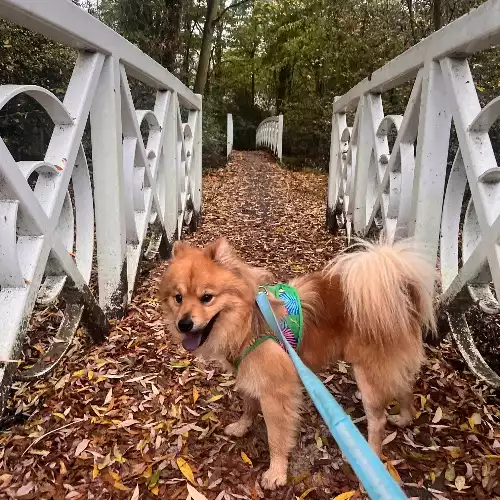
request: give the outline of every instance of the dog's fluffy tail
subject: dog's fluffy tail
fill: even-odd
[[[374,244],[362,241],[358,242],[359,251],[341,253],[324,269],[329,278],[338,277],[344,297],[346,311],[356,334],[372,342],[388,345],[397,343],[405,336],[419,334],[421,327],[435,333],[436,325],[433,304],[433,288],[436,275],[435,267],[426,258],[424,253],[410,240],[402,240],[392,245],[384,243]]]

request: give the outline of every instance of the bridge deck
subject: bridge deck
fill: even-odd
[[[163,498],[171,500],[186,498],[186,486],[175,460],[180,456],[187,460],[198,483],[197,489],[209,499],[294,499],[312,487],[306,498],[327,500],[358,485],[311,403],[306,404],[299,443],[292,456],[290,470],[291,484],[277,492],[263,494],[257,482],[269,459],[264,422],[260,417],[247,437],[233,441],[222,435],[223,426],[237,418],[241,402],[232,391],[233,377],[223,374],[217,366],[204,365],[173,345],[164,336],[156,294],[157,283],[165,264],[161,264],[142,280],[126,318],[115,323],[109,341],[100,346],[89,345],[86,335],[78,335],[80,345],[47,380],[17,386],[10,404],[21,414],[33,415],[28,419],[19,418],[0,437],[0,495],[41,492],[42,497],[53,493],[55,498]],[[323,229],[327,177],[314,172],[293,172],[280,168],[265,152],[235,152],[227,168],[206,173],[204,180],[204,220],[198,232],[186,238],[199,245],[224,234],[250,263],[267,266],[282,279],[321,267],[343,244]],[[493,498],[500,493],[498,458],[500,454],[499,412],[488,392],[475,385],[475,378],[453,372],[464,363],[446,342],[439,352],[428,348],[428,360],[415,390],[419,417],[407,431],[389,429],[385,451],[402,479],[408,495],[423,498]],[[329,388],[365,432],[362,409],[353,379],[342,364],[323,374]],[[456,475],[465,477],[465,489],[460,495],[454,487]],[[254,462],[252,468],[242,460],[242,451]],[[140,497],[132,495],[139,484]]]

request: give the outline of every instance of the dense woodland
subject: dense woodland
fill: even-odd
[[[335,95],[340,95],[380,66],[431,33],[480,4],[479,0],[290,0],[198,0],[72,0],[134,43],[204,97],[204,166],[217,165],[224,161],[226,113],[233,112],[236,149],[253,148],[256,126],[266,115],[281,112],[285,117],[284,155],[287,163],[326,168],[328,160],[331,107]],[[0,65],[0,83],[37,83],[62,95],[70,76],[75,55],[72,50],[49,41],[24,29],[0,21],[1,50]],[[8,141],[16,157],[39,157],[50,132],[42,112],[31,103],[19,100],[1,112],[0,131]],[[474,58],[472,66],[479,92],[484,100],[491,100],[498,85],[498,52],[491,51]],[[410,87],[406,86],[384,95],[387,112],[402,112]],[[136,84],[134,94],[138,106],[150,105],[152,93]]]

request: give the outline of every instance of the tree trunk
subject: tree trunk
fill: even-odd
[[[224,28],[224,24],[222,18],[217,24],[217,28],[216,32],[217,32],[216,38],[215,45],[212,58],[213,70],[213,78],[217,81],[219,75],[221,70],[222,56],[223,51],[222,42],[222,36]]]
[[[413,6],[413,0],[406,0],[407,6],[409,11],[410,25],[413,41],[414,44],[417,43],[417,39],[415,27],[415,22]]]
[[[186,15],[185,25],[184,30],[188,33],[188,37],[185,46],[182,68],[182,78],[185,85],[189,87],[189,83],[190,77],[189,73],[190,65],[190,56],[192,36],[193,30],[192,32],[192,27],[193,23],[189,15]]]
[[[179,40],[181,16],[183,4],[183,0],[165,0],[165,5],[166,17],[164,21],[164,39],[163,44],[165,48],[162,55],[160,63],[171,72],[174,72],[176,57],[178,52],[180,39]]]
[[[278,83],[276,99],[276,110],[277,114],[282,113],[283,109],[283,104],[289,88],[291,71],[291,68],[289,64],[287,64],[280,68],[278,75]]]
[[[439,30],[442,26],[443,25],[442,20],[442,15],[441,0],[434,0],[433,5],[433,23],[434,31],[435,31]]]
[[[255,63],[254,61],[256,49],[256,44],[255,42],[250,53],[251,63],[251,100],[252,108],[255,104]]]
[[[202,41],[198,65],[194,88],[194,92],[200,94],[204,93],[209,67],[213,36],[214,21],[215,21],[219,5],[219,0],[207,0],[207,12],[204,25]]]

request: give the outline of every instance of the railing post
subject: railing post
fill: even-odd
[[[283,116],[281,113],[278,118],[278,122],[277,141],[277,156],[280,162],[282,159],[282,149],[283,129]]]
[[[408,235],[425,244],[430,256],[434,261],[437,257],[445,181],[451,122],[451,117],[441,69],[439,63],[434,61],[429,61],[424,68],[421,99],[414,179]]]
[[[127,278],[124,185],[121,108],[120,75],[119,60],[112,56],[107,56],[103,66],[90,115],[91,128],[94,195],[95,199],[99,298],[99,302],[110,318],[122,315],[127,305]]]
[[[178,97],[176,92],[172,91],[170,96],[166,120],[167,128],[165,132],[163,152],[165,159],[165,176],[163,180],[165,183],[165,213],[164,217],[167,236],[173,241],[181,236],[177,232],[177,218],[179,209],[178,202],[178,188],[179,182],[178,178],[177,159],[178,152],[177,145],[177,131],[178,133],[177,120]]]
[[[228,112],[227,117],[227,159],[231,155],[233,147],[233,123],[232,114]]]
[[[330,149],[328,188],[326,218],[326,224],[328,229],[333,232],[338,231],[336,213],[338,198],[338,188],[340,181],[340,165],[342,152],[340,147],[341,143],[341,134],[347,125],[345,113],[335,113],[334,109],[335,103],[340,97],[335,97],[332,111]]]
[[[194,173],[193,177],[194,181],[193,198],[194,211],[192,224],[191,225],[191,229],[195,229],[199,223],[202,213],[201,205],[202,195],[202,120],[203,116],[202,111],[202,94],[196,94],[200,101],[200,105],[199,109],[196,113],[197,115],[196,126],[193,132],[194,137],[193,140],[193,157],[194,163],[191,168],[194,168]]]

